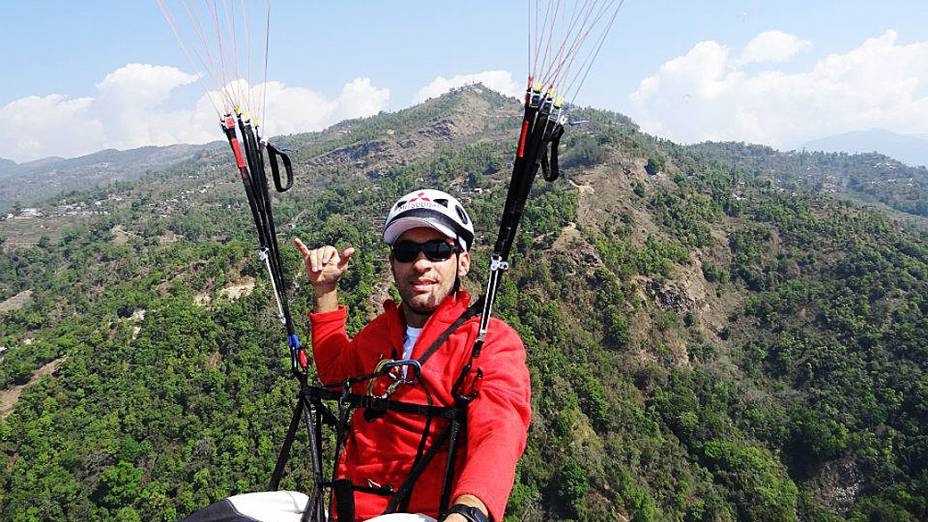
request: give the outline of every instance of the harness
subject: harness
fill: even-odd
[[[398,360],[382,359],[372,372],[327,385],[311,386],[304,377],[289,428],[270,483],[271,489],[276,490],[289,457],[290,449],[302,417],[310,436],[310,441],[314,486],[302,520],[320,522],[324,520],[333,521],[337,509],[339,522],[354,521],[354,492],[360,492],[390,497],[385,513],[403,512],[407,509],[415,483],[441,450],[447,449],[439,513],[445,514],[449,506],[455,463],[455,453],[466,426],[467,406],[475,398],[482,373],[479,369],[467,390],[462,389],[473,366],[473,359],[480,354],[473,353],[456,380],[451,392],[456,403],[452,406],[434,406],[431,390],[422,378],[422,368],[456,330],[479,313],[484,306],[479,300],[462,313],[429,347],[418,359]],[[350,418],[360,408],[368,421],[373,420],[389,411],[425,417],[425,426],[409,474],[399,487],[353,484],[350,479],[338,477],[338,462],[350,432]],[[334,465],[331,478],[322,477],[323,450],[321,441],[324,424],[334,429],[336,438],[333,454]],[[425,391],[426,405],[389,399],[393,392],[402,384],[417,384]],[[383,394],[374,394],[374,382],[381,377],[394,380]],[[336,507],[326,518],[324,508],[324,492],[328,488],[332,493],[330,503]],[[443,419],[444,426],[432,436],[433,419]],[[367,394],[360,394],[350,391],[358,385],[366,386]],[[413,375],[412,379],[401,377],[403,368]],[[324,401],[334,402],[336,407],[334,412]]]

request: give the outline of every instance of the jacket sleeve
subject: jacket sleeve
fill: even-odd
[[[356,343],[358,339],[350,340],[345,329],[347,310],[344,305],[340,305],[336,310],[320,313],[310,313],[309,318],[311,325],[313,355],[316,369],[320,381],[326,384],[337,383],[360,373],[358,369],[360,365],[357,356]]]
[[[514,483],[516,465],[525,448],[531,415],[530,378],[526,363],[526,355],[523,343],[514,330],[503,322],[494,320],[490,326],[484,348],[476,364],[484,372],[478,395],[468,408],[467,441],[461,474],[453,489],[452,500],[462,494],[472,494],[483,501],[494,520],[501,521]]]

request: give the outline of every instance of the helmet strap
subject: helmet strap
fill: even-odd
[[[460,238],[456,236],[455,241],[456,247],[454,252],[455,258],[455,280],[450,293],[455,296],[460,289],[461,285],[461,279],[459,274],[460,260],[460,253],[462,249],[461,247]]]

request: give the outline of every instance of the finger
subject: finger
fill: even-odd
[[[320,271],[319,256],[319,249],[315,249],[310,252],[310,263],[311,271],[315,273]]]
[[[325,266],[332,262],[332,261],[337,255],[337,250],[330,246],[325,246],[322,253],[321,262],[322,266]]]
[[[341,258],[338,264],[338,268],[343,268],[347,266],[350,258],[356,252],[356,248],[350,247],[345,249],[341,255]]]
[[[294,238],[294,242],[300,252],[301,255],[305,260],[309,253],[309,251],[305,244],[298,238]]]

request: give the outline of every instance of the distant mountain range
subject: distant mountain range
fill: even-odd
[[[149,146],[125,151],[110,149],[75,158],[50,157],[22,163],[0,158],[0,212],[17,205],[28,206],[64,192],[109,184],[115,181],[132,181],[150,172],[160,170],[195,156],[197,151],[209,150],[214,151],[218,144],[207,145],[175,145],[164,147]],[[813,140],[801,145],[804,150],[855,154],[877,152],[911,166],[928,166],[928,136],[903,135],[880,129],[873,129],[865,131],[855,131]],[[332,127],[333,132],[352,122],[346,122]]]
[[[831,152],[862,153],[878,152],[912,166],[928,166],[928,137],[899,134],[880,129],[872,129],[864,131],[854,131],[846,133],[822,138],[805,143],[802,147],[808,150]]]
[[[0,158],[0,212],[17,204],[27,206],[66,191],[103,186],[118,181],[130,181],[135,180],[150,172],[157,171],[191,159],[198,151],[209,149],[211,145],[174,145],[163,147],[150,146],[124,151],[109,149],[76,158],[49,157],[19,164],[7,159]]]

